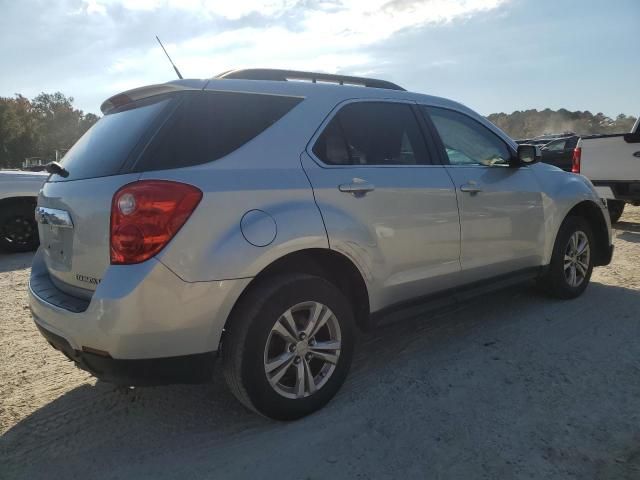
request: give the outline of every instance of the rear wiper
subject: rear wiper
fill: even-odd
[[[45,166],[46,171],[51,174],[56,174],[64,178],[69,177],[69,172],[58,162],[54,161],[49,163]]]

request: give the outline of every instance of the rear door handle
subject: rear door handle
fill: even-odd
[[[375,186],[361,179],[355,179],[350,183],[346,184],[342,184],[338,186],[339,191],[352,194],[355,196],[365,195],[367,193],[375,190]]]
[[[640,158],[640,151],[637,151],[633,153],[633,156],[636,157]]]
[[[460,191],[473,194],[477,193],[482,192],[482,189],[478,186],[474,184],[465,184],[460,187]]]

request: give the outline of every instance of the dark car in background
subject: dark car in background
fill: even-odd
[[[580,137],[576,135],[572,135],[570,136],[553,140],[541,147],[542,158],[542,162],[550,164],[558,167],[565,171],[570,172],[572,171],[573,159],[574,151]]]

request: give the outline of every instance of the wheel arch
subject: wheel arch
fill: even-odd
[[[609,228],[602,209],[594,202],[590,200],[584,200],[573,206],[565,216],[563,220],[571,216],[578,216],[586,219],[591,227],[594,238],[595,245],[594,266],[606,265],[608,262],[609,238]],[[559,230],[559,227],[556,233],[556,238]]]
[[[332,283],[345,294],[353,308],[354,317],[359,328],[365,330],[370,327],[370,313],[369,290],[362,274],[354,262],[345,255],[334,250],[323,248],[310,248],[289,253],[275,260],[260,271],[244,289],[237,299],[225,322],[225,331],[233,316],[234,312],[246,294],[257,284],[272,276],[287,274],[306,273],[324,278]],[[219,342],[223,342],[224,332]]]
[[[0,208],[6,208],[12,205],[17,205],[28,204],[32,205],[35,209],[37,202],[37,196],[24,196],[16,196],[1,198],[0,201]]]

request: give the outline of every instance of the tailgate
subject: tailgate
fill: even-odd
[[[52,280],[58,288],[72,295],[87,298],[94,292],[110,262],[110,250],[109,237],[111,202],[114,194],[120,187],[137,179],[141,174],[128,174],[115,176],[64,182],[46,183],[39,196],[36,214],[39,224],[39,235],[46,265]]]
[[[174,96],[158,95],[131,102],[111,110],[90,129],[83,136],[64,157],[61,163],[64,171],[51,175],[39,194],[36,215],[39,225],[40,240],[45,262],[54,285],[68,294],[83,298],[91,298],[110,262],[110,221],[112,201],[115,193],[123,186],[138,179],[141,173],[133,173],[130,165],[147,143],[174,103]]]
[[[592,181],[640,181],[640,143],[625,141],[624,135],[596,138],[582,138],[581,173]]]

